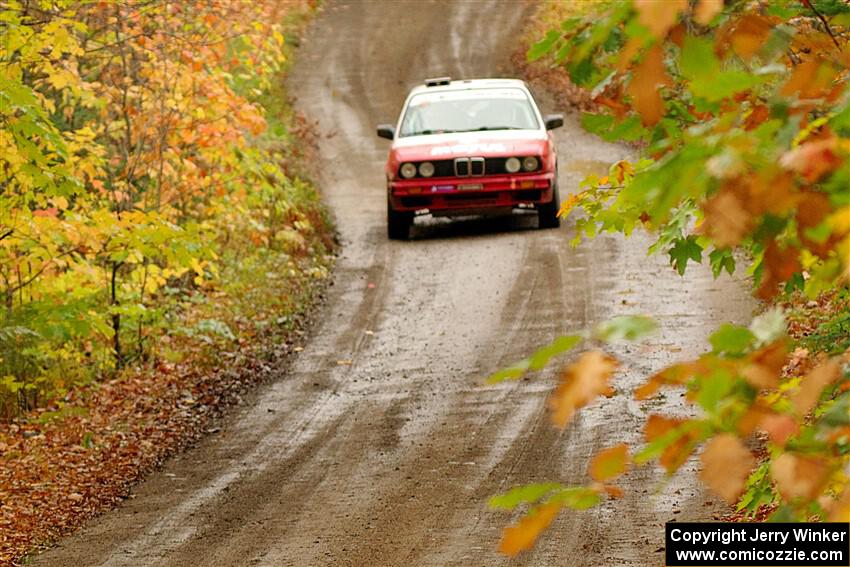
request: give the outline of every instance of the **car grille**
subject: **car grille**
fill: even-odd
[[[435,171],[431,179],[445,177],[455,177],[455,161],[451,160],[436,160],[432,161]],[[500,157],[498,158],[485,158],[483,175],[495,175],[506,174],[505,165],[506,157]],[[470,176],[469,169],[471,167],[473,176],[482,175],[479,164],[472,162],[460,162],[458,170],[458,176]],[[542,161],[538,156],[538,167],[536,171],[540,171]],[[521,170],[518,174],[525,173],[534,173]],[[417,173],[416,178],[423,178]],[[416,162],[417,169],[420,162]],[[400,178],[400,172],[397,173]]]
[[[454,177],[454,164],[453,160],[440,160],[438,161],[434,161],[433,163],[435,167],[435,172],[433,177]]]

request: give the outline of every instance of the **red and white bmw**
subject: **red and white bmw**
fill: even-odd
[[[390,239],[406,239],[416,212],[427,212],[437,216],[457,216],[525,208],[537,209],[541,228],[559,227],[556,147],[550,130],[563,125],[563,115],[550,115],[542,117],[524,81],[510,79],[452,80],[448,78],[427,79],[424,85],[415,87],[407,97],[397,125],[381,125],[376,129],[379,136],[393,141],[386,166],[388,233]]]

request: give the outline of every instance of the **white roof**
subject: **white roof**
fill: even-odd
[[[455,80],[446,85],[432,86],[420,85],[414,88],[410,94],[417,94],[423,92],[430,92],[453,91],[486,88],[494,88],[517,87],[525,89],[527,88],[523,80],[516,79],[487,78],[489,79]]]

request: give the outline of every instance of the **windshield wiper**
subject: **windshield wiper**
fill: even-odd
[[[460,132],[456,130],[445,130],[441,129],[437,130],[429,129],[424,129],[426,130],[416,131],[408,134],[404,134],[404,136],[410,136],[427,135],[436,134],[453,133]]]
[[[467,132],[472,131],[480,131],[503,130],[519,130],[524,128],[512,126],[483,126],[478,128],[470,130],[466,130]]]

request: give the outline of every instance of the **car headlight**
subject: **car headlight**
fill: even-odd
[[[509,157],[505,162],[505,168],[508,173],[515,173],[519,171],[521,166],[521,163],[519,159],[515,157]]]
[[[412,178],[416,175],[417,169],[414,163],[403,163],[400,169],[401,177],[408,179]]]
[[[433,163],[426,161],[427,162],[422,162],[419,166],[418,170],[420,175],[427,178],[433,176],[435,169]]]
[[[528,156],[523,159],[522,166],[525,171],[533,171],[537,170],[539,165],[539,161],[536,157],[532,156]]]

